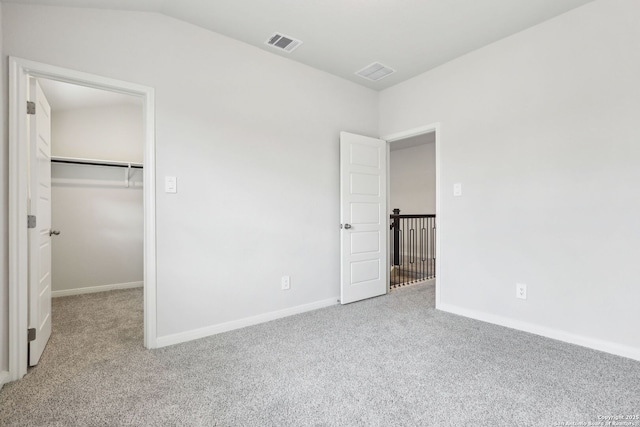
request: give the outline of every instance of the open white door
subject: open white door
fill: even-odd
[[[29,342],[29,367],[37,364],[51,334],[51,174],[51,124],[50,107],[37,81],[31,77],[29,84],[29,98],[35,105],[35,115],[30,114],[28,119],[29,133],[29,201],[28,205],[29,215],[35,216],[35,228],[29,228],[28,238],[29,255],[28,326],[30,330],[35,329],[35,338]]]
[[[387,237],[389,230],[386,208],[386,163],[387,149],[385,141],[359,135],[341,132],[340,136],[341,240],[341,303],[345,304],[381,295],[387,293]]]

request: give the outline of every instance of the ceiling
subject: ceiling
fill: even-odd
[[[6,3],[16,3],[147,11],[158,12],[228,36],[377,90],[383,89],[401,82],[467,53],[594,0],[269,0],[9,0],[1,0]],[[375,83],[353,74],[373,62],[379,62],[397,71]],[[275,31],[304,42],[294,51],[287,54],[264,44]]]
[[[138,97],[72,84],[46,79],[37,79],[51,107],[53,112],[95,107],[101,107],[119,105],[131,105],[142,106],[142,100]]]

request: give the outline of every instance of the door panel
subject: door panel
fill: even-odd
[[[351,253],[355,255],[356,254],[367,253],[378,253],[380,249],[379,244],[379,232],[351,232]]]
[[[342,132],[340,136],[341,155],[340,159],[341,187],[341,303],[344,304],[385,294],[387,290],[386,259],[388,226],[386,219],[386,142],[378,139]]]
[[[376,175],[360,174],[351,174],[351,194],[379,196],[380,186],[380,177]]]
[[[380,218],[379,205],[376,203],[350,203],[351,218],[349,223],[353,225],[354,224],[364,225],[365,224],[371,224],[376,225],[380,223]]]
[[[51,334],[51,232],[51,109],[36,79],[31,79],[29,89],[30,98],[36,105],[36,114],[29,116],[29,207],[30,215],[36,215],[36,227],[29,230],[29,301],[28,305],[29,313],[28,317],[29,327],[36,329],[36,339],[29,343],[29,365],[33,366],[38,362]]]
[[[379,260],[375,259],[374,260],[356,261],[351,263],[351,279],[352,285],[361,284],[359,283],[375,281],[380,279],[380,264]]]

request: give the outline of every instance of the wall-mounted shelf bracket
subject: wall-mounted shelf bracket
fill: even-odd
[[[130,184],[131,172],[132,167],[129,163],[127,169],[125,169],[125,187],[129,188]]]

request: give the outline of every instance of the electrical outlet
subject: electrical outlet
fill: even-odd
[[[290,288],[290,276],[282,276],[281,281],[281,289],[284,290],[289,290]]]
[[[521,299],[527,299],[527,285],[522,283],[517,283],[516,286],[516,298]]]

